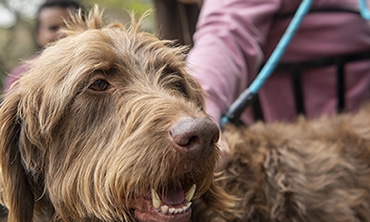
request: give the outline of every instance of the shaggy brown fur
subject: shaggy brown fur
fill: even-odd
[[[0,112],[1,131],[0,136],[0,152],[4,189],[4,201],[9,210],[9,221],[129,221],[139,220],[144,221],[190,221],[191,211],[187,208],[191,200],[185,199],[185,194],[195,183],[196,189],[193,199],[204,195],[213,207],[220,212],[230,207],[232,198],[216,185],[213,179],[213,169],[217,161],[218,149],[216,145],[219,135],[217,127],[204,112],[201,87],[184,69],[184,48],[174,48],[169,41],[160,41],[154,36],[148,33],[139,32],[139,25],[135,24],[126,29],[122,24],[103,25],[99,11],[95,8],[84,23],[80,15],[67,25],[66,37],[47,48],[17,84],[5,97]],[[152,189],[168,207],[181,211],[174,214],[162,214],[152,207]]]
[[[355,115],[341,115],[329,118],[324,117],[313,121],[307,121],[301,117],[295,124],[284,124],[280,123],[269,125],[259,123],[247,128],[227,126],[224,131],[224,135],[232,151],[231,156],[232,157],[221,176],[219,183],[227,192],[239,198],[238,205],[240,215],[235,216],[232,221],[272,221],[291,222],[313,221],[359,222],[370,221],[370,108],[368,104]],[[209,221],[214,217],[221,221],[219,216],[206,209],[199,209],[200,218]]]
[[[195,221],[370,221],[370,115],[370,108],[365,109],[356,116],[347,115],[310,122],[303,120],[291,125],[278,124],[269,126],[258,124],[245,129],[227,126],[223,134],[231,149],[231,158],[223,172],[215,178],[213,171],[217,161],[218,151],[216,141],[219,137],[218,129],[205,113],[201,87],[184,69],[184,48],[176,48],[166,41],[160,41],[153,35],[139,31],[139,26],[134,23],[128,30],[119,24],[103,26],[100,13],[95,9],[84,23],[79,16],[68,25],[65,38],[46,49],[32,67],[5,96],[0,112],[0,151],[3,191],[3,202],[9,210],[8,221],[171,221],[175,222],[190,221],[191,212]],[[188,192],[194,183],[196,187],[193,199]],[[195,199],[192,211],[186,207]],[[167,206],[178,211],[170,214]],[[156,204],[155,198],[162,199]]]

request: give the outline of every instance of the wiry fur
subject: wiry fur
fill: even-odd
[[[231,149],[231,158],[219,180],[219,184],[229,193],[238,197],[238,208],[242,210],[242,215],[235,216],[232,221],[258,221],[265,222],[272,221],[297,222],[326,221],[349,222],[359,222],[370,221],[370,105],[365,105],[357,114],[353,115],[348,114],[331,117],[325,117],[312,121],[306,121],[303,117],[293,124],[278,123],[270,125],[259,123],[247,128],[236,127],[229,125],[224,129],[224,135]],[[207,216],[202,219],[220,221],[222,217],[206,209],[199,214]]]
[[[181,117],[210,119],[204,112],[201,86],[184,70],[184,56],[185,48],[174,48],[169,41],[159,41],[154,35],[139,31],[139,25],[134,22],[128,29],[120,24],[103,25],[99,11],[95,8],[84,23],[80,15],[67,25],[66,36],[55,44],[45,49],[41,56],[33,63],[31,68],[10,91],[5,97],[0,112],[1,127],[0,138],[0,149],[1,165],[4,183],[4,201],[9,210],[9,221],[134,221],[134,216],[131,206],[153,188],[166,191],[167,183],[196,183],[197,189],[195,199],[204,195],[211,200],[210,205],[219,211],[230,207],[232,198],[215,185],[213,178],[213,169],[216,163],[218,154],[216,146],[210,156],[199,156],[200,162],[185,157],[177,152],[168,141],[168,129]],[[98,79],[109,82],[109,88],[100,91]],[[92,85],[99,90],[91,90]]]
[[[209,120],[209,116],[205,113],[201,87],[184,69],[184,53],[187,49],[173,47],[171,42],[158,40],[155,36],[139,31],[139,25],[135,23],[127,29],[121,24],[103,25],[99,11],[95,8],[84,23],[82,17],[76,17],[67,26],[65,38],[46,49],[32,67],[5,96],[0,112],[0,152],[2,176],[2,201],[9,209],[8,220],[24,222],[31,221],[135,221],[136,211],[145,210],[141,203],[147,201],[145,194],[153,188],[165,192],[169,184],[183,184],[185,190],[190,183],[197,183],[196,200],[193,209],[193,221],[370,221],[370,107],[365,108],[356,115],[345,115],[308,122],[303,119],[294,124],[253,125],[247,128],[228,126],[224,129],[223,136],[228,142],[231,152],[231,157],[224,170],[215,177],[213,172],[219,152],[215,143],[213,152],[189,158],[174,149],[168,138],[168,130],[183,117],[196,119]],[[105,87],[104,81],[109,82],[109,87]]]

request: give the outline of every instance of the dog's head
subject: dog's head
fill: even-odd
[[[45,49],[41,56],[33,62],[32,67],[5,96],[0,112],[1,129],[0,136],[0,152],[4,183],[4,198],[9,211],[10,221],[31,221],[35,211],[48,213],[54,217],[65,220],[80,221],[84,220],[125,221],[137,220],[148,221],[189,221],[191,199],[203,197],[218,211],[227,211],[230,198],[214,184],[213,173],[218,154],[217,142],[219,134],[217,127],[205,113],[201,87],[184,69],[184,56],[185,48],[173,47],[171,42],[158,40],[154,35],[139,31],[139,25],[134,22],[128,29],[120,24],[103,25],[100,12],[96,7],[83,22],[82,16],[77,16],[68,24],[65,31],[66,37]]]

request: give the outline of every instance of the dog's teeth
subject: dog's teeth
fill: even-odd
[[[185,195],[186,199],[188,202],[185,206],[179,207],[178,208],[174,207],[170,207],[167,205],[162,203],[162,202],[158,194],[155,189],[152,189],[151,192],[152,200],[152,204],[154,208],[159,209],[162,214],[180,214],[188,210],[192,203],[191,204],[191,200],[193,197],[196,189],[196,185],[194,184]]]
[[[188,206],[184,206],[182,209],[182,212],[185,212],[189,207]]]
[[[154,208],[159,208],[162,203],[162,201],[161,201],[159,196],[155,190],[153,188],[151,191],[152,199],[152,203]]]
[[[172,214],[175,212],[175,208],[169,208],[169,213]]]
[[[191,188],[189,189],[185,195],[186,200],[190,202],[192,199],[195,193],[196,189],[196,184],[193,184]]]
[[[185,206],[179,207],[170,207],[167,205],[163,204],[160,208],[160,213],[165,214],[173,214],[171,215],[177,214],[181,214],[187,211],[190,207],[192,203],[190,202],[188,202]]]
[[[190,207],[192,204],[192,202],[188,202],[186,206],[187,208],[191,208]]]
[[[161,205],[161,211],[164,215],[165,214],[168,212],[169,207],[167,205],[163,205],[162,207]]]

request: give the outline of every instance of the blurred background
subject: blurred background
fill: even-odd
[[[35,17],[38,7],[46,0],[0,0],[0,83],[0,90],[2,91],[3,84],[5,76],[23,60],[27,59],[30,56],[37,50],[37,45],[35,39]],[[128,11],[134,11],[139,15],[140,15],[150,10],[149,16],[145,21],[143,25],[143,29],[152,33],[155,29],[153,5],[152,0],[80,0],[86,9],[90,9],[94,4],[98,4],[102,8],[104,8],[104,18],[108,21],[119,21],[125,24],[129,22],[128,17]]]

